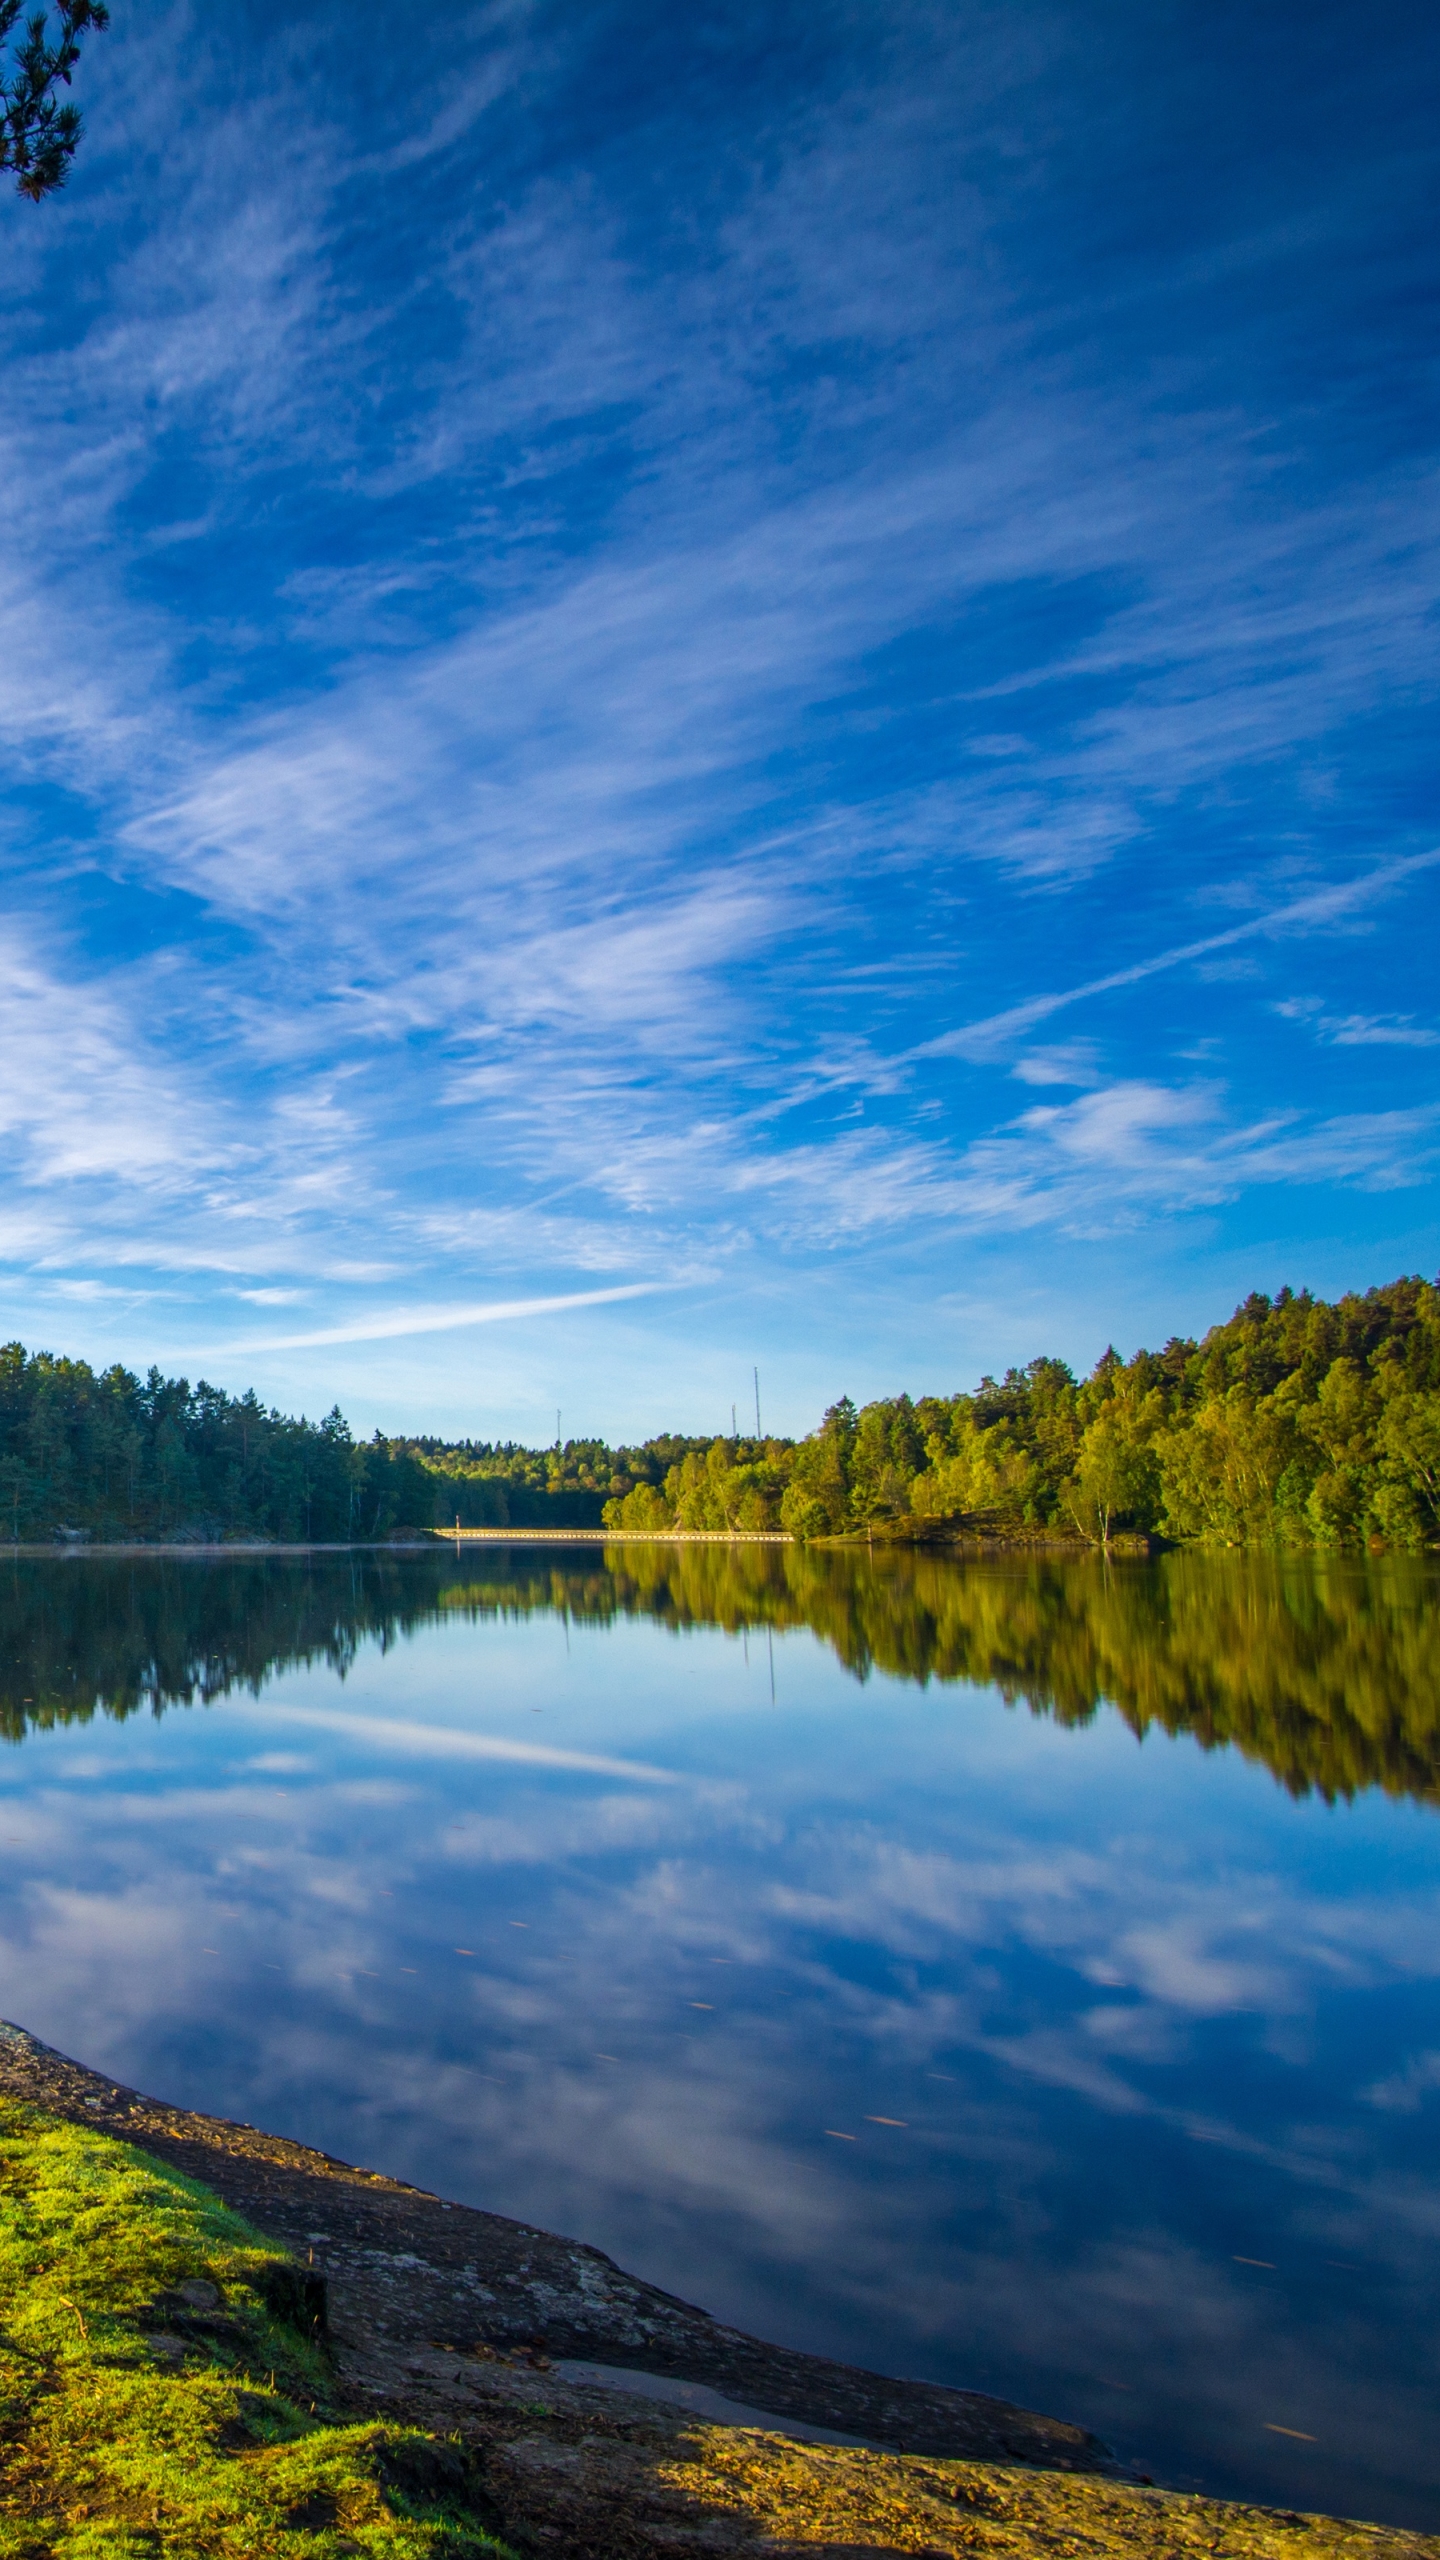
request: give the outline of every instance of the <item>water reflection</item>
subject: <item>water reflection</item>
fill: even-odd
[[[0,1733],[13,1740],[35,1727],[213,1701],[237,1686],[257,1692],[275,1673],[322,1664],[343,1677],[364,1642],[387,1646],[448,1615],[481,1622],[551,1615],[586,1626],[640,1617],[672,1630],[811,1630],[855,1677],[993,1685],[1010,1702],[1074,1727],[1112,1705],[1138,1737],[1153,1727],[1260,1761],[1293,1793],[1345,1799],[1368,1786],[1434,1803],[1440,1791],[1440,1577],[1428,1559],[1217,1558],[1178,1552],[1149,1563],[1043,1556],[958,1563],[942,1554],[656,1544],[559,1551],[525,1547],[312,1559],[24,1559],[0,1585]]]
[[[1171,1557],[1153,1565],[632,1546],[314,1558],[20,1560],[0,1580],[0,1702],[15,1748],[0,1754],[0,2008],[47,2039],[161,2096],[266,2123],[446,2192],[585,2237],[721,2317],[819,2351],[989,2389],[1076,2417],[1174,2483],[1431,2527],[1440,2524],[1434,2132],[1440,2085],[1435,1566]]]

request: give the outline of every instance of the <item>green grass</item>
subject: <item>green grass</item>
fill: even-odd
[[[241,2560],[284,2553],[286,2560],[494,2560],[501,2547],[474,2520],[465,2458],[455,2446],[397,2425],[336,2423],[325,2354],[301,2332],[285,2255],[199,2185],[127,2146],[14,2102],[0,2101],[0,2560]]]

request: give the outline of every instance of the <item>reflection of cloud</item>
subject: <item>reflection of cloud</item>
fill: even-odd
[[[316,1709],[269,1700],[237,1710],[249,1719],[266,1718],[331,1731],[378,1752],[459,1761],[494,1761],[625,1778],[637,1783],[667,1785],[679,1783],[677,1773],[640,1762],[528,1743],[456,1727],[420,1724],[339,1710]]]
[[[1213,1944],[1216,1916],[1212,1910],[1204,1915],[1128,1931],[1116,1951],[1135,1985],[1168,2007],[1203,2014],[1219,2015],[1241,2009],[1261,2010],[1284,2005],[1284,1976],[1252,1954],[1219,1953]],[[1237,1924],[1227,1919],[1224,1935],[1230,1935]]]
[[[1114,2430],[1114,2409],[1087,2397],[1103,2373],[1135,2381],[1192,2433],[1247,2423],[1257,2377],[1285,2367],[1293,2393],[1385,2446],[1414,2414],[1338,2312],[1327,2337],[1257,2290],[1230,2254],[1286,2255],[1226,2221],[1264,2211],[1294,2253],[1349,2255],[1359,2230],[1368,2266],[1401,2270],[1438,2209],[1424,2178],[1396,2179],[1383,2149],[1394,2102],[1337,2114],[1324,2075],[1283,2064],[1282,2096],[1253,2124],[1245,2075],[1216,2065],[1334,1992],[1399,1981],[1440,1964],[1433,1897],[1312,1891],[1280,1851],[1313,1835],[1313,1819],[1243,1772],[1276,1853],[1239,1898],[1202,1825],[1155,1821],[1154,1753],[1110,1761],[1103,1794],[1053,1783],[1037,1813],[1026,1741],[1078,1779],[1096,1738],[1003,1723],[1011,1758],[935,1757],[928,1710],[882,1687],[869,1753],[828,1759],[811,1720],[760,1743],[748,1712],[729,1728],[702,1709],[704,1777],[425,1722],[310,1704],[335,1692],[318,1679],[295,1704],[230,1702],[212,1715],[25,1746],[12,1771],[44,1778],[16,1827],[46,1826],[45,1846],[4,1869],[5,2009],[124,2079],[280,2129],[525,2219],[574,2231],[726,2317],[868,2360],[1016,2393]],[[310,1746],[256,1750],[237,1779],[234,1754],[259,1721]],[[80,1764],[110,1783],[84,1795],[49,1783]],[[467,1648],[444,1697],[462,1715],[474,1654]],[[397,1774],[334,1777],[373,1749]],[[1347,2414],[1334,2379],[1346,2356],[1361,2376]],[[439,1638],[416,1698],[438,1699]],[[823,2144],[825,2123],[853,2128],[855,2147]]]
[[[659,1846],[675,1837],[675,1809],[668,1800],[629,1794],[615,1797],[594,1796],[578,1801],[568,1797],[553,1806],[500,1814],[463,1812],[446,1832],[440,1847],[449,1861],[489,1866],[514,1865],[546,1866],[555,1859]]]
[[[1154,2102],[1088,2049],[1082,2037],[1063,2026],[1058,2028],[1037,2028],[1022,2036],[977,2033],[964,2039],[1013,2070],[1082,2097],[1108,2113],[1154,2115]]]
[[[1097,2006],[1081,2014],[1077,2022],[1091,2042],[1119,2057],[1143,2061],[1170,2059],[1183,2049],[1176,2023],[1155,2007],[1111,2005]]]
[[[1052,1946],[1067,1935],[1056,1905],[1083,1907],[1106,1884],[1106,1863],[1089,1851],[1066,1848],[1046,1855],[1023,1849],[997,1854],[989,1845],[972,1859],[915,1849],[859,1831],[840,1838],[822,1832],[829,1888],[777,1885],[768,1899],[780,1915],[824,1926],[841,1934],[908,1949],[918,1945],[913,1924],[971,1940],[989,1935],[1001,1910],[1027,1913],[1027,1933]]]

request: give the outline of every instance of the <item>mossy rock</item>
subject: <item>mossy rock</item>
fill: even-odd
[[[278,2553],[303,2560],[494,2560],[502,2550],[480,2521],[469,2463],[461,2451],[385,2421],[349,2424],[333,2408],[330,2370],[318,2344],[323,2299],[311,2277],[202,2187],[134,2149],[17,2103],[0,2101],[0,2560],[257,2560]]]

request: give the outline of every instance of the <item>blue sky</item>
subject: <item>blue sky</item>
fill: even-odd
[[[140,9],[120,0],[78,77],[89,131],[71,188],[42,207],[0,200],[5,459],[0,1327],[32,1344],[182,1371],[357,1422],[484,1433],[727,1427],[759,1364],[766,1424],[805,1429],[834,1394],[947,1388],[1051,1348],[1078,1363],[1221,1318],[1251,1286],[1355,1287],[1440,1263],[1435,335],[1440,24],[1418,7],[790,5],[497,5],[425,19],[378,5]]]

